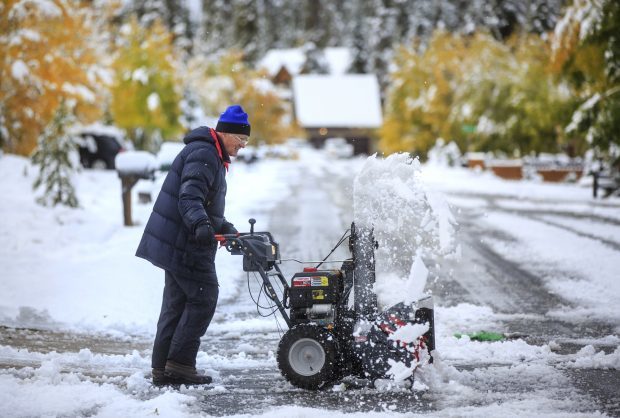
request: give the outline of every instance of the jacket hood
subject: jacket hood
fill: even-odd
[[[186,144],[188,144],[195,141],[202,140],[209,142],[214,143],[214,141],[210,133],[210,128],[205,126],[194,129],[190,132],[184,137],[183,142]]]

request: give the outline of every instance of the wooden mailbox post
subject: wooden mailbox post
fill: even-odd
[[[153,180],[155,171],[155,157],[150,153],[143,151],[128,151],[118,155],[116,159],[116,169],[121,180],[124,226],[133,226],[132,213],[132,203],[131,192],[136,183],[141,179]]]

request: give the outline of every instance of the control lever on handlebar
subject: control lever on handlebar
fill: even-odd
[[[234,234],[216,234],[215,237],[216,241],[220,243],[220,248],[225,247],[227,251],[231,252],[233,254],[242,254],[232,250],[237,250],[237,251],[241,249],[241,242],[238,238],[242,235],[238,233]]]
[[[216,234],[214,235],[215,239],[220,245],[221,246],[226,246],[229,240],[233,240],[239,237],[241,235],[238,233],[234,234]]]

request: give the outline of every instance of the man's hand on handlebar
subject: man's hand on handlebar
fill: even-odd
[[[221,234],[226,235],[236,235],[239,233],[232,223],[225,221],[222,225],[221,230]]]
[[[216,234],[215,236],[215,240],[220,243],[220,247],[229,247],[234,249],[240,247],[240,243],[238,239],[239,235],[238,231],[237,233],[233,234]]]

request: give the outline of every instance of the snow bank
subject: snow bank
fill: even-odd
[[[60,416],[128,417],[127,418],[148,416],[183,417],[190,416],[188,405],[196,402],[196,398],[173,391],[163,392],[150,399],[142,400],[120,390],[117,385],[110,383],[99,384],[85,380],[79,375],[74,373],[61,373],[51,361],[36,369],[26,368],[19,371],[17,377],[9,375],[0,375],[0,416],[6,417],[15,416],[31,417],[29,416]],[[24,378],[28,379],[28,385],[23,385]]]
[[[583,368],[606,369],[613,369],[620,370],[620,346],[614,352],[607,354],[603,351],[598,351],[591,345],[582,348],[576,355],[576,359],[570,362],[567,366],[573,368]]]
[[[160,307],[164,272],[134,255],[153,204],[133,204],[133,215],[136,227],[123,227],[122,217],[121,183],[116,172],[84,170],[77,174],[75,186],[81,207],[73,210],[62,206],[47,208],[37,205],[31,187],[37,172],[28,159],[6,154],[0,160],[0,194],[12,198],[0,200],[0,236],[4,245],[0,255],[0,263],[3,267],[3,279],[0,283],[0,324],[16,327],[108,333],[114,335],[142,335],[150,338],[154,333]],[[267,164],[252,167],[241,164],[232,164],[228,176],[227,218],[241,231],[249,230],[248,218],[253,217],[258,220],[257,226],[262,230],[269,230],[267,213],[278,202],[272,197],[286,194],[289,179],[296,177],[293,169],[284,177],[286,162],[274,161]],[[220,302],[224,303],[246,289],[240,259],[220,249],[216,260],[220,289]],[[159,193],[164,176],[158,176],[151,188]],[[238,325],[237,333],[257,325],[254,321]],[[137,161],[138,167],[144,167],[143,161]],[[134,167],[134,161],[127,161],[128,166]],[[264,329],[271,329],[268,324],[261,324]],[[148,161],[155,161],[149,153]]]

